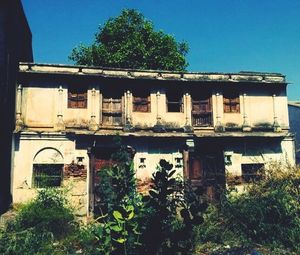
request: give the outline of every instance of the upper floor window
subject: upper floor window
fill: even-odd
[[[196,97],[192,97],[192,122],[193,126],[208,126],[212,125],[212,109],[211,104],[212,106],[211,100],[211,96],[209,95],[201,94]]]
[[[114,95],[113,97],[109,97],[113,95],[103,95],[102,104],[102,121],[103,125],[111,125],[115,126],[122,125],[122,120],[123,106],[122,101],[123,103],[122,97],[118,95]]]
[[[167,104],[167,112],[183,112],[183,105],[182,96],[181,96],[177,94],[167,94],[167,100],[166,98]]]
[[[68,108],[87,108],[87,89],[77,88],[72,87],[68,89]]]
[[[133,98],[133,112],[151,112],[151,99],[149,95],[145,95],[141,94],[142,95],[134,95]]]
[[[225,92],[223,95],[223,101],[224,113],[239,113],[240,111],[240,106],[239,93],[235,92]]]
[[[193,98],[192,101],[192,111],[196,113],[207,113],[212,111],[211,104],[211,97],[207,96],[208,97]]]

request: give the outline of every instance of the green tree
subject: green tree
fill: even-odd
[[[158,70],[184,71],[188,65],[185,57],[188,52],[188,44],[185,42],[178,43],[173,36],[160,31],[155,31],[152,22],[147,20],[141,13],[133,9],[124,9],[118,17],[109,19],[104,25],[99,27],[99,31],[95,35],[95,41],[89,46],[81,44],[73,49],[69,58],[80,65],[97,66],[101,66],[119,68],[147,69]]]

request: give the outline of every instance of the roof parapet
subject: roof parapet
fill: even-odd
[[[217,82],[240,82],[263,83],[286,83],[285,76],[279,73],[255,72],[224,73],[208,72],[182,72],[150,70],[121,69],[115,68],[80,66],[71,65],[51,64],[42,64],[21,62],[19,65],[19,72],[24,73],[37,73],[60,74],[67,74],[80,75],[95,76],[115,78],[142,79],[170,80],[179,81],[194,81]]]

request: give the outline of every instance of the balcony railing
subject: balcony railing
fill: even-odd
[[[192,112],[192,125],[196,127],[207,126],[212,126],[212,112]]]

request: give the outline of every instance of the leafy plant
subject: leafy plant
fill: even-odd
[[[270,247],[271,250],[282,250],[283,248],[291,254],[298,254],[300,251],[299,240],[300,232],[300,205],[299,201],[300,189],[300,179],[299,168],[288,167],[285,165],[273,164],[263,173],[265,177],[246,186],[246,191],[240,194],[232,191],[225,193],[220,205],[216,206],[211,205],[205,217],[205,222],[200,234],[202,242],[209,241],[222,244],[248,246],[254,243]]]
[[[52,243],[72,233],[79,228],[75,221],[72,211],[68,205],[63,191],[56,189],[46,189],[40,190],[37,196],[34,200],[23,206],[21,208],[14,219],[8,222],[6,226],[0,231],[0,253],[3,254],[53,254],[53,250]]]
[[[102,215],[108,214],[112,215],[112,212],[120,206],[121,203],[127,199],[133,199],[137,195],[136,188],[136,182],[135,173],[133,167],[133,163],[127,150],[125,146],[123,145],[119,136],[116,136],[114,141],[116,145],[117,149],[115,153],[113,153],[111,157],[113,164],[111,167],[105,167],[99,171],[99,175],[100,183],[96,186],[95,191],[96,195],[100,198],[100,203],[96,207],[96,213]]]
[[[176,194],[177,191],[176,186],[176,180],[174,176],[176,170],[173,170],[173,165],[169,163],[165,160],[160,160],[158,170],[152,174],[152,182],[151,189],[149,192],[149,197],[147,203],[151,210],[151,214],[147,217],[149,217],[148,225],[145,232],[143,236],[146,248],[145,249],[151,254],[170,254],[174,248],[171,238],[171,233],[174,232],[174,224],[176,220],[178,201]]]
[[[52,233],[56,238],[71,231],[73,227],[74,217],[73,213],[69,206],[68,206],[66,198],[64,196],[63,191],[57,189],[51,188],[39,190],[38,197],[31,202],[27,204],[21,209],[14,222],[9,225],[8,228],[20,230],[25,230],[29,228],[39,228]]]
[[[107,168],[101,169],[100,173],[100,183],[96,189],[101,201],[98,208],[99,215],[98,219],[99,223],[98,228],[95,232],[99,240],[100,249],[102,252],[109,251],[118,254],[133,254],[133,252],[139,244],[139,238],[141,230],[145,224],[144,213],[145,209],[140,196],[136,190],[136,180],[132,161],[126,147],[121,143],[121,139],[117,136],[115,142],[118,149],[116,151],[111,157],[112,161],[114,162],[112,166]]]
[[[134,207],[131,205],[123,206],[119,209],[112,212],[114,218],[110,219],[107,216],[107,220],[100,224],[95,232],[96,235],[99,240],[100,246],[99,250],[105,254],[125,254],[123,255],[132,254],[136,250],[137,246],[140,246],[139,239],[140,234],[139,230],[139,226],[135,218],[136,216],[134,211]]]

